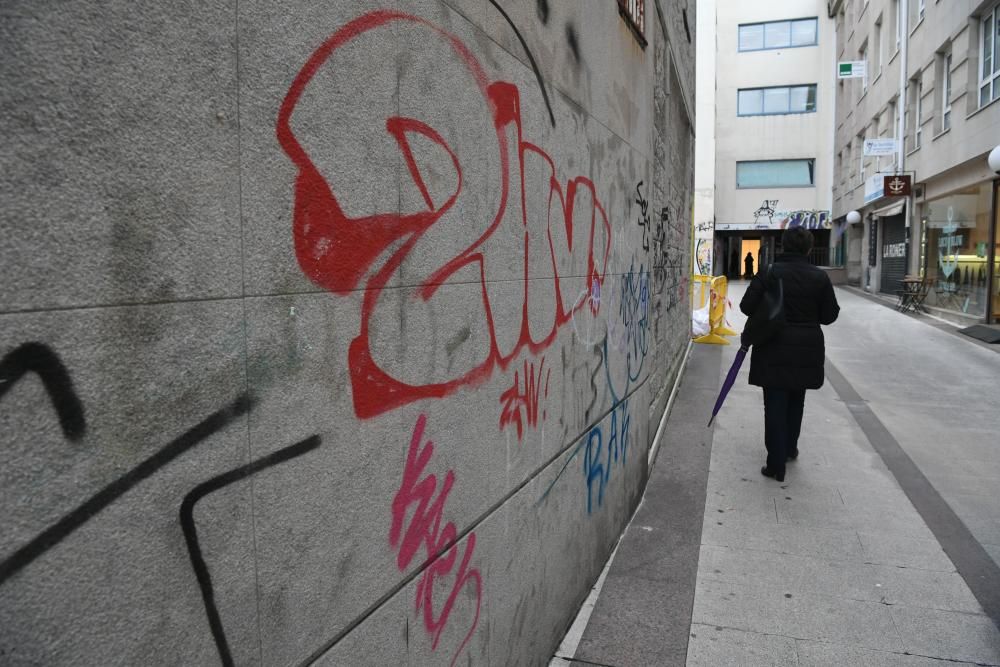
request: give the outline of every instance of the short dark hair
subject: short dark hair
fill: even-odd
[[[796,226],[785,230],[782,235],[782,244],[783,252],[802,255],[807,255],[813,246],[813,236],[810,231],[800,226]]]

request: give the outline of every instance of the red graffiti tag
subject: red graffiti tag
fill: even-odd
[[[511,424],[516,426],[518,441],[522,439],[525,421],[529,427],[535,428],[539,422],[539,418],[544,419],[544,412],[540,407],[540,399],[548,395],[549,378],[551,374],[551,368],[546,372],[544,368],[545,361],[543,357],[536,374],[535,364],[524,361],[523,371],[524,383],[522,388],[518,371],[515,370],[512,386],[502,393],[500,400],[502,407],[499,424],[501,431]],[[542,385],[543,372],[545,376],[544,389]]]
[[[442,527],[445,505],[455,481],[455,473],[449,469],[439,490],[437,476],[431,473],[420,479],[435,449],[430,439],[420,448],[427,420],[425,415],[420,415],[414,428],[400,486],[392,502],[392,520],[389,537],[390,545],[398,549],[397,564],[400,571],[406,571],[423,546],[427,566],[418,583],[416,594],[416,612],[422,611],[425,629],[433,638],[432,649],[436,651],[440,638],[460,593],[471,581],[475,586],[476,610],[468,632],[451,660],[452,666],[468,644],[478,623],[482,596],[482,581],[479,569],[469,567],[477,543],[475,533],[469,533],[460,565],[455,568],[459,550],[456,544],[445,553],[441,553],[457,536],[456,524],[449,522]],[[434,612],[435,579],[440,579],[454,573],[454,584],[437,617]],[[404,525],[408,509],[415,504],[412,517],[404,531]]]
[[[600,285],[604,280],[611,241],[611,227],[592,181],[582,176],[559,181],[554,161],[543,149],[523,139],[519,90],[513,83],[489,81],[481,64],[458,38],[420,18],[395,11],[373,11],[347,23],[318,48],[296,76],[282,104],[277,121],[277,140],[298,170],[294,191],[293,237],[296,256],[302,272],[316,284],[336,294],[347,295],[366,279],[358,336],[349,344],[348,360],[355,413],[365,419],[417,400],[443,397],[486,380],[498,367],[504,371],[523,350],[535,355],[550,346],[575,310],[585,306],[574,298],[579,289],[562,276]],[[303,99],[316,99],[311,86],[353,88],[333,56],[375,30],[385,31],[381,44],[399,44],[407,31],[420,31],[421,44],[443,43],[469,83],[471,96],[487,118],[463,117],[458,130],[453,123],[435,128],[419,119],[393,114],[399,104],[354,112],[340,124],[384,120],[384,138],[387,133],[405,169],[399,188],[412,187],[419,197],[408,205],[394,193],[376,204],[384,212],[353,216],[344,202],[358,173],[386,174],[386,160],[369,157],[372,163],[351,164],[350,175],[326,178],[317,163],[325,164],[326,173],[336,173],[343,157],[327,155],[333,142],[316,140],[314,126],[307,125],[306,140],[292,132],[293,115]],[[433,381],[405,380],[386,366],[372,346],[372,319],[388,282],[405,266],[423,268],[414,258],[437,257],[411,298],[428,302],[447,281],[475,275],[479,294],[464,305],[473,307],[486,335],[483,352],[470,366]],[[523,268],[519,314],[501,316],[489,292],[499,288],[486,275],[504,262],[486,259],[487,249],[496,249],[501,241],[489,241],[503,225],[503,244],[514,238]],[[554,294],[554,306],[539,329],[536,304],[529,329],[529,253],[540,264]],[[528,250],[535,231],[532,224],[544,225],[546,250]],[[495,150],[500,173],[484,173],[485,167],[476,159]],[[463,112],[455,100],[434,100],[444,117]],[[528,182],[548,191],[546,203],[525,196]],[[370,63],[396,63],[391,54],[367,54]],[[465,151],[470,132],[480,125],[488,129]],[[419,162],[428,151],[438,151],[434,169]],[[309,153],[301,142],[307,140],[326,148]],[[465,212],[485,205],[490,209],[469,217]],[[454,246],[458,250],[449,257],[439,256]],[[540,174],[528,176],[526,162]],[[453,174],[438,173],[450,164]],[[442,195],[442,184],[454,184]]]

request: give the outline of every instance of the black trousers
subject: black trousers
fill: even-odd
[[[788,453],[797,451],[806,390],[792,390],[773,388],[763,388],[765,411],[765,446],[767,450],[767,467],[773,471],[784,471]]]

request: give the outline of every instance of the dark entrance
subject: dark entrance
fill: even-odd
[[[882,218],[882,225],[883,229],[881,249],[882,264],[880,292],[893,294],[902,289],[902,281],[906,273],[908,255],[907,238],[905,223],[905,212],[898,215]]]

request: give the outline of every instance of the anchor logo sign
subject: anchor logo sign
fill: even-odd
[[[950,279],[958,265],[956,252],[959,238],[955,233],[958,229],[958,224],[954,220],[955,214],[953,206],[949,206],[947,210],[947,223],[942,229],[943,237],[939,243],[939,262],[942,272],[946,279]]]
[[[901,176],[897,175],[895,176],[888,176],[884,178],[883,185],[885,193],[889,196],[908,196],[911,192],[911,177],[908,175]]]

